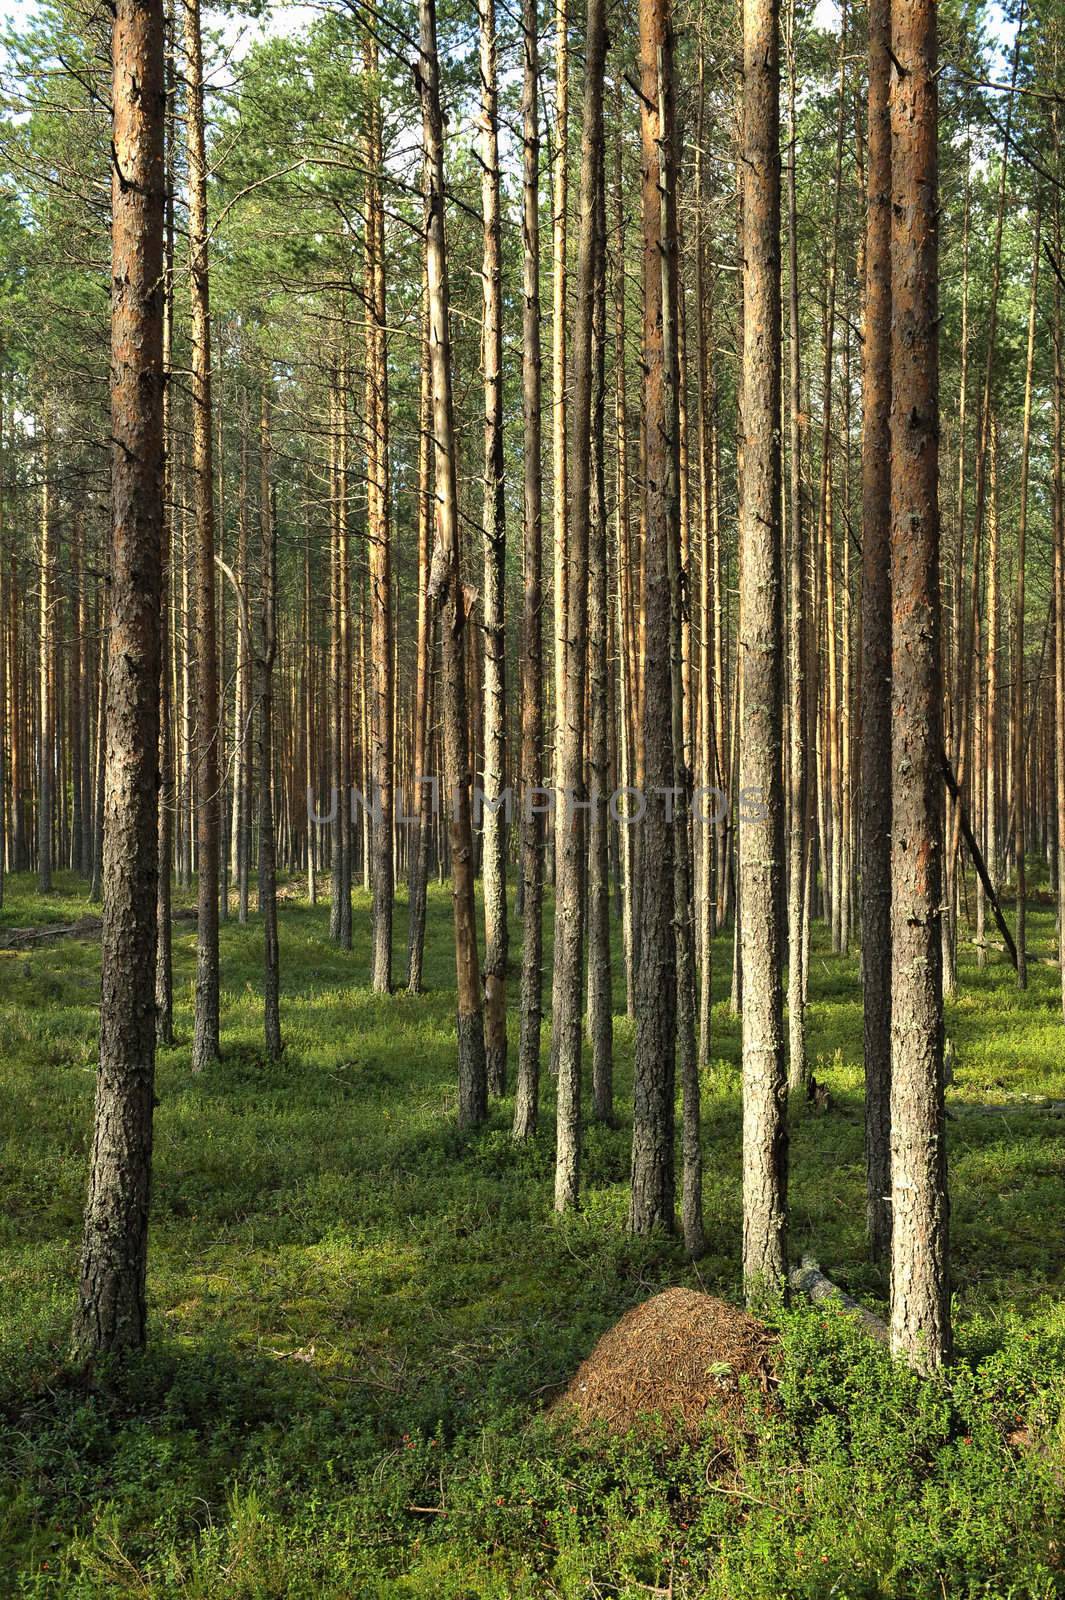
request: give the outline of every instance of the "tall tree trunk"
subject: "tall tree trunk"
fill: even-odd
[[[413,740],[414,825],[410,848],[407,988],[410,993],[419,993],[422,987],[429,852],[432,828],[432,792],[426,767],[428,751],[429,709],[435,628],[428,593],[433,523],[432,436],[432,378],[427,304],[423,309],[419,414],[418,492],[417,530],[418,544],[418,588]]]
[[[891,1058],[892,1227],[891,1348],[924,1372],[935,1370],[951,1357],[947,1188],[944,1108],[941,913],[942,836],[941,803],[942,774],[938,472],[938,320],[936,0],[893,0],[891,50],[898,65],[891,105],[892,163],[892,627]]]
[[[174,322],[174,207],[173,178],[175,158],[176,104],[175,42],[172,13],[166,17],[165,106],[164,131],[165,155],[164,261],[162,350],[163,384],[162,434],[164,469],[160,559],[160,592],[161,606],[159,702],[159,758],[160,778],[157,836],[158,847],[155,992],[157,1045],[168,1047],[174,1043],[171,904],[175,802],[173,716],[170,639],[172,616],[170,569],[172,560],[175,481],[172,463],[173,399],[171,380]]]
[[[669,0],[639,0],[639,37],[642,231],[643,235],[643,418],[645,442],[644,649],[642,687],[645,813],[641,829],[641,935],[637,990],[630,1225],[635,1233],[674,1229],[674,1120],[677,978],[674,920],[676,912],[674,719],[664,714],[673,701],[673,626],[671,576],[679,541],[679,445],[677,403],[677,325],[671,295],[676,282],[675,231],[671,223],[676,193],[672,15]]]
[[[276,592],[276,532],[271,475],[271,402],[268,378],[262,386],[260,418],[260,589],[259,644],[256,660],[258,713],[259,851],[259,905],[264,927],[264,1029],[267,1058],[277,1061],[282,1049],[279,1002],[280,975],[276,881],[276,848],[273,789],[273,671],[276,654],[275,596]]]
[[[195,754],[197,877],[197,960],[192,1071],[199,1072],[219,1056],[219,961],[218,938],[219,845],[218,692],[215,602],[215,529],[212,456],[211,345],[208,262],[207,179],[200,0],[185,0],[185,23],[189,189],[189,230],[191,278],[192,420],[192,474],[195,526],[196,750]]]
[[[585,80],[582,119],[576,312],[573,328],[572,372],[573,382],[568,480],[571,497],[565,537],[565,647],[559,748],[557,752],[558,793],[556,814],[553,1051],[558,1073],[555,1209],[562,1211],[576,1204],[579,1189],[581,1134],[581,1074],[585,872],[584,779],[589,530],[593,377],[593,331],[598,235],[598,190],[602,175],[603,131],[603,89],[606,37],[604,0],[588,0],[585,45]]]
[[[890,454],[891,361],[891,131],[889,103],[891,0],[871,0],[869,15],[868,180],[863,391],[862,505],[862,570],[861,929],[865,1087],[866,1216],[871,1256],[876,1261],[887,1260],[890,1242],[891,896],[891,477]]]
[[[505,1091],[507,1037],[506,1028],[507,902],[506,890],[507,810],[501,799],[506,782],[505,635],[505,499],[503,409],[502,284],[496,21],[496,0],[478,0],[481,96],[483,248],[484,490],[484,752],[483,892],[485,920],[485,1035],[489,1092],[498,1096]]]
[[[1065,1015],[1065,460],[1063,456],[1062,428],[1065,424],[1065,353],[1062,348],[1065,325],[1062,315],[1062,284],[1058,275],[1054,273],[1054,444],[1052,448],[1052,471],[1054,475],[1054,703],[1055,805],[1057,809],[1057,944],[1060,972],[1060,1004]],[[1062,127],[1060,123],[1060,108],[1056,103],[1051,112],[1054,141],[1054,185],[1054,255],[1058,262],[1062,258],[1062,191],[1059,186],[1062,173]],[[1060,40],[1054,38],[1054,62],[1056,71]]]
[[[522,783],[521,838],[523,891],[520,1042],[513,1129],[515,1137],[525,1139],[535,1131],[538,1113],[542,1001],[544,834],[539,789],[543,779],[543,702],[541,393],[542,389],[539,207],[538,15],[537,0],[522,0],[523,71],[522,98],[523,151],[523,298],[522,353],[524,444],[523,565],[523,603],[521,681]]]
[[[567,449],[568,411],[567,333],[569,160],[569,0],[554,0],[555,36],[555,135],[552,182],[552,385],[553,529],[554,627],[554,767],[556,791],[561,785],[562,722],[565,697],[565,674],[567,619],[568,473]],[[556,813],[553,822],[552,874],[555,868],[554,846],[565,819]],[[558,1070],[552,1039],[552,1070]]]
[[[46,400],[42,427],[39,558],[38,712],[39,781],[38,790],[38,889],[41,894],[51,894],[53,886],[53,832],[55,753],[55,716],[53,614],[53,567],[54,559],[50,474],[51,470],[51,405]]]
[[[73,1343],[82,1359],[140,1347],[145,1343],[147,1238],[154,1093],[158,733],[163,505],[163,363],[162,358],[164,163],[164,20],[161,0],[116,0],[112,37],[112,503],[111,624],[108,669],[107,766],[100,1054],[90,1179]]]
[[[376,993],[388,993],[392,985],[392,932],[394,889],[393,827],[394,823],[393,788],[394,732],[390,470],[386,329],[387,323],[384,210],[380,184],[384,158],[377,44],[371,33],[366,34],[365,63],[371,80],[367,134],[366,261],[366,415],[368,470],[367,477],[372,679],[370,702],[370,739],[372,750],[372,892],[373,896],[371,985]]]
[[[806,1050],[805,975],[809,923],[804,915],[808,820],[807,777],[807,707],[809,688],[807,681],[806,556],[802,496],[802,409],[798,253],[796,65],[795,0],[789,0],[788,26],[789,155],[787,177],[788,230],[789,386],[789,477],[788,488],[790,535],[788,549],[790,601],[788,615],[789,683],[789,760],[788,951],[789,1087],[796,1092],[808,1090],[810,1075]]]
[[[436,507],[436,540],[430,580],[430,597],[441,609],[444,672],[443,695],[445,785],[452,872],[457,989],[458,1073],[458,1117],[461,1126],[483,1121],[487,1108],[487,1082],[474,897],[466,680],[464,655],[467,602],[461,577],[444,202],[443,135],[436,36],[435,0],[419,0],[420,55],[418,69],[429,192],[429,212],[426,243],[433,392],[434,467]]]
[[[740,514],[740,674],[744,737],[740,745],[740,830],[743,1110],[743,1273],[749,1303],[775,1298],[783,1292],[786,1271],[787,1177],[786,1071],[782,1007],[782,896],[783,848],[782,713],[781,454],[779,50],[778,0],[743,0],[743,313],[742,494]]]
[[[597,1119],[608,1124],[613,1118],[613,1051],[608,798],[610,794],[608,540],[604,450],[605,442],[606,247],[605,188],[602,153],[596,188],[596,236],[592,356],[591,465],[592,469],[588,561],[588,769],[590,777],[588,847],[588,1029],[591,1048],[593,1103]]]
[[[1014,846],[1016,881],[1016,907],[1017,987],[1027,988],[1026,925],[1026,761],[1024,721],[1025,692],[1025,574],[1034,360],[1037,316],[1041,233],[1041,195],[1037,195],[1035,210],[1022,431],[1014,611],[1013,710],[1014,750]]]

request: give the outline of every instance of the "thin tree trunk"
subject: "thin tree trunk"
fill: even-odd
[[[53,826],[55,759],[55,698],[53,676],[53,602],[52,591],[54,554],[50,483],[51,459],[50,443],[51,415],[50,402],[46,401],[42,428],[39,559],[38,712],[39,783],[38,788],[38,889],[41,894],[51,894],[53,887]]]
[[[807,850],[807,705],[809,690],[807,682],[806,556],[802,498],[802,414],[798,246],[795,0],[789,0],[788,17],[789,109],[789,152],[787,186],[788,219],[789,397],[789,590],[789,769],[788,950],[789,1088],[795,1092],[807,1092],[810,1078],[806,1047],[805,993],[804,985],[808,923],[804,915],[804,893]]]
[[[460,1126],[482,1122],[487,1111],[487,1082],[474,898],[469,755],[464,651],[467,603],[461,578],[444,203],[443,135],[436,36],[435,0],[419,0],[420,55],[418,77],[429,188],[427,255],[433,395],[436,538],[430,581],[430,598],[441,608],[444,664],[443,701],[446,800],[452,872],[458,1015],[458,1115]]]
[[[1025,624],[1025,573],[1031,429],[1041,234],[1041,195],[1037,195],[1035,210],[1022,431],[1014,611],[1013,712],[1014,750],[1014,846],[1016,881],[1016,905],[1017,987],[1023,990],[1027,987],[1026,926],[1026,771],[1024,722]]]
[[[428,597],[432,537],[433,497],[432,379],[427,305],[423,309],[419,414],[418,494],[417,528],[418,544],[418,589],[413,741],[414,824],[410,848],[407,988],[410,993],[420,993],[422,986],[429,856],[432,827],[432,792],[426,767],[428,748],[429,710],[434,634],[434,620]]]
[[[523,573],[523,609],[521,673],[522,785],[521,840],[524,895],[522,913],[521,1022],[513,1130],[516,1138],[526,1139],[535,1131],[538,1113],[542,1003],[544,832],[538,790],[543,781],[542,540],[541,392],[542,388],[539,211],[538,0],[522,0],[523,69],[522,104],[523,137],[523,302],[522,347],[524,446]]]
[[[271,400],[268,378],[262,386],[260,420],[260,587],[259,648],[256,661],[258,711],[259,853],[259,907],[264,927],[264,1031],[267,1057],[277,1061],[282,1051],[279,1002],[280,974],[276,883],[276,849],[273,790],[273,671],[276,654],[275,596],[276,590],[276,533],[271,474]]]
[[[598,188],[602,178],[603,130],[603,89],[606,35],[604,0],[588,0],[585,47],[585,83],[582,116],[576,311],[573,328],[572,372],[573,384],[568,475],[571,499],[565,537],[565,648],[559,748],[557,753],[558,809],[556,814],[553,1033],[552,1047],[558,1073],[555,1209],[562,1212],[576,1204],[579,1189],[581,1138],[581,1082],[585,861],[584,809],[577,809],[584,796],[585,708],[588,602],[588,572],[593,376],[593,331],[598,235]]]
[[[483,893],[485,921],[484,983],[486,1052],[489,1092],[501,1096],[506,1085],[506,974],[508,947],[506,878],[508,807],[501,802],[506,782],[505,618],[505,497],[503,411],[502,279],[496,25],[496,0],[478,0],[481,95],[483,248],[484,490],[484,748]]]
[[[673,67],[673,25],[669,0],[639,0],[639,36],[642,231],[643,235],[643,418],[645,445],[644,647],[642,687],[645,813],[640,832],[641,932],[637,993],[630,1226],[638,1234],[674,1229],[674,1114],[677,1007],[675,837],[675,767],[673,718],[665,715],[665,706],[673,704],[673,615],[671,580],[679,538],[679,446],[677,400],[677,326],[672,299],[676,284],[675,233],[672,223],[676,190]]]
[[[215,603],[215,520],[214,516],[211,415],[211,330],[209,305],[207,183],[200,0],[185,0],[185,20],[191,301],[192,397],[192,473],[195,524],[196,714],[195,790],[197,866],[197,960],[192,1071],[200,1072],[219,1056],[219,842],[218,693]]]
[[[749,1304],[780,1298],[786,1289],[787,1185],[786,1065],[783,1028],[781,892],[783,871],[781,499],[780,414],[781,385],[780,266],[779,35],[777,0],[744,0],[743,153],[743,312],[742,495],[740,513],[740,605],[741,699],[744,735],[740,745],[740,795],[755,804],[740,812],[743,1111],[743,1274]]]
[[[368,111],[366,227],[367,349],[366,397],[368,526],[371,618],[371,658],[370,737],[372,749],[372,986],[375,992],[388,993],[392,985],[392,933],[394,886],[393,826],[394,730],[390,470],[386,328],[387,320],[384,213],[380,179],[384,158],[377,47],[371,32],[366,35],[365,64],[372,81]]]
[[[608,797],[610,793],[608,539],[604,451],[605,437],[606,243],[605,186],[601,150],[600,169],[597,179],[595,276],[593,322],[591,439],[592,469],[588,564],[588,765],[590,775],[588,853],[588,1028],[591,1047],[593,1102],[597,1119],[608,1124],[613,1119],[613,1046],[610,929],[610,894]]]
[[[891,0],[871,0],[869,15],[868,178],[863,395],[862,508],[862,572],[861,927],[865,1091],[866,1220],[872,1260],[887,1260],[890,1245],[891,799],[891,599],[890,576],[891,504],[890,431],[891,383],[891,131],[889,105]]]

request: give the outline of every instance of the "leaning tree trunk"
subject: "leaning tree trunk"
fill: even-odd
[[[948,1212],[944,1108],[941,913],[942,847],[942,768],[938,488],[937,121],[935,0],[893,0],[891,48],[897,67],[891,110],[892,160],[892,487],[891,572],[892,595],[891,1116],[892,1224],[891,1348],[925,1373],[949,1361],[951,1340],[948,1262]]]
[[[513,1129],[516,1138],[528,1138],[537,1128],[542,1000],[544,837],[539,790],[543,778],[542,537],[541,392],[542,388],[539,219],[538,0],[523,0],[522,17],[524,66],[522,96],[523,142],[523,304],[522,345],[524,438],[523,597],[521,684],[522,775],[521,854],[523,885],[523,935],[521,977],[521,1025]]]
[[[677,325],[666,294],[676,280],[671,229],[665,226],[675,193],[675,158],[672,15],[669,0],[640,0],[639,13],[641,200],[643,243],[643,419],[645,434],[644,649],[642,690],[645,808],[639,857],[641,875],[640,912],[641,931],[637,991],[630,1226],[635,1233],[674,1229],[674,1110],[677,989],[676,980],[673,787],[675,783],[672,706],[672,660],[671,569],[679,534],[679,441],[677,425]]]
[[[742,473],[740,523],[740,698],[744,735],[740,743],[740,905],[742,993],[743,1143],[743,1273],[749,1304],[781,1297],[786,1284],[787,1184],[786,1069],[782,1011],[782,876],[783,872],[781,486],[779,31],[778,0],[744,0],[743,60],[743,250]]]
[[[215,596],[215,529],[212,455],[211,346],[208,259],[207,177],[200,0],[185,0],[185,21],[189,187],[189,232],[191,273],[192,469],[195,530],[196,810],[197,878],[197,960],[192,1070],[197,1073],[219,1056],[219,835],[218,696]]]
[[[891,501],[890,436],[891,376],[891,131],[889,105],[891,0],[871,0],[869,17],[868,172],[862,462],[862,592],[861,885],[865,1097],[866,1213],[871,1256],[876,1262],[888,1258],[891,1229],[890,1191],[891,839],[891,602],[890,569]]]
[[[137,1348],[145,1344],[147,1240],[154,1094],[158,750],[163,502],[163,316],[164,118],[164,21],[162,0],[116,0],[112,39],[112,266],[111,281],[112,503],[111,620],[107,682],[107,745],[100,1059],[79,1294],[73,1333],[74,1350],[83,1359]]]
[[[443,711],[445,764],[445,801],[449,816],[448,833],[451,855],[457,990],[458,1073],[458,1115],[460,1126],[482,1122],[487,1112],[487,1084],[474,894],[465,651],[467,600],[461,577],[447,265],[444,219],[445,190],[435,0],[419,0],[420,53],[417,70],[429,188],[426,246],[433,394],[434,472],[436,491],[436,542],[430,578],[430,598],[440,607],[443,644]]]

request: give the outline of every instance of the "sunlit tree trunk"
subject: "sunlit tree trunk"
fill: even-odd
[[[892,1231],[891,1338],[892,1349],[925,1373],[950,1359],[951,1338],[948,1257],[948,1212],[944,1108],[941,913],[942,851],[942,737],[939,568],[938,445],[937,41],[935,0],[893,0],[891,46],[897,68],[891,104],[892,182],[892,507],[891,552],[892,615],[891,1070]]]
[[[419,0],[420,55],[418,73],[429,189],[427,261],[433,396],[434,467],[436,510],[436,539],[430,581],[430,596],[440,608],[443,645],[443,704],[446,804],[452,870],[458,1016],[458,1115],[461,1126],[480,1122],[487,1113],[487,1081],[474,897],[469,754],[464,648],[468,604],[461,579],[444,202],[443,130],[437,53],[435,0]]]
[[[161,0],[116,0],[112,33],[111,470],[112,474],[111,619],[107,682],[107,751],[100,1052],[90,1178],[73,1340],[76,1355],[86,1359],[136,1348],[145,1344],[147,1239],[154,1093],[158,751],[163,503],[163,372],[164,22]]]
[[[592,450],[593,330],[598,234],[598,188],[602,178],[603,134],[603,85],[606,37],[604,0],[588,0],[585,47],[585,86],[582,119],[576,313],[573,325],[572,372],[573,379],[568,476],[571,499],[565,537],[566,628],[556,810],[553,1053],[558,1073],[555,1206],[560,1212],[576,1204],[579,1186],[581,1135],[581,1082],[585,861],[585,812],[577,806],[584,798],[585,708],[588,600],[588,564]]]
[[[787,1090],[782,1001],[782,874],[783,870],[781,456],[779,21],[777,0],[743,0],[743,396],[741,418],[743,444],[740,522],[740,638],[741,708],[744,736],[740,743],[739,793],[755,804],[740,820],[743,1112],[743,1273],[749,1303],[775,1298],[783,1292],[786,1269]]]
[[[522,789],[521,832],[522,908],[521,1027],[513,1129],[516,1138],[526,1138],[535,1130],[538,1112],[542,999],[544,832],[537,790],[543,779],[543,648],[541,401],[542,384],[539,215],[538,0],[522,0],[523,77],[522,92],[523,161],[523,296],[522,351],[524,450],[523,561],[523,610],[521,671]]]
[[[192,371],[192,482],[195,525],[195,634],[196,707],[195,793],[197,870],[197,960],[192,1070],[198,1073],[219,1055],[219,954],[218,943],[219,843],[218,692],[215,599],[215,527],[212,460],[211,341],[208,262],[207,175],[200,0],[185,0],[185,20],[190,268],[192,311],[190,328]]]

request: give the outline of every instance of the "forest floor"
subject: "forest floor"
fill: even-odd
[[[472,1135],[456,1131],[449,894],[431,892],[425,995],[377,998],[368,991],[368,902],[357,895],[354,954],[328,943],[328,907],[287,900],[281,911],[284,1061],[271,1067],[261,1057],[261,928],[222,928],[224,1060],[198,1079],[188,1073],[194,929],[174,927],[177,1047],[159,1055],[150,1274],[150,1353],[91,1382],[66,1363],[86,1178],[98,1012],[99,939],[89,937],[0,952],[0,1588],[4,1595],[499,1597],[712,1596],[727,1600],[1065,1596],[1065,1124],[1024,1098],[1065,1099],[1065,1038],[1054,968],[1036,965],[1022,997],[1001,955],[979,971],[970,951],[947,1022],[955,1052],[949,1131],[958,1360],[945,1385],[919,1382],[839,1315],[800,1306],[780,1316],[779,1409],[722,1475],[716,1446],[580,1440],[544,1409],[625,1308],[672,1283],[737,1296],[740,1234],[739,1025],[728,1013],[729,944],[715,951],[714,1062],[702,1077],[708,1255],[692,1267],[672,1240],[637,1241],[625,1234],[633,1026],[615,1017],[618,1129],[587,1129],[582,1210],[560,1222],[551,1213],[554,1090],[546,1072],[540,1137],[524,1149],[511,1142],[509,1099]],[[854,1295],[883,1306],[884,1280],[864,1259],[861,1009],[857,962],[818,947],[811,967],[810,1045],[832,1107],[793,1118],[791,1253],[811,1252]],[[84,885],[64,876],[48,901],[9,879],[0,932],[86,915]],[[1052,913],[1032,903],[1029,945],[1049,951]],[[397,971],[401,969],[407,912],[397,906]]]

